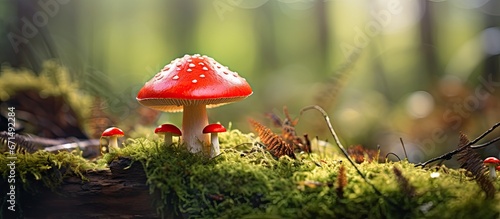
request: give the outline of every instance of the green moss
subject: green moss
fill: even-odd
[[[30,180],[49,180],[44,178],[51,176],[50,170],[65,168],[84,177],[85,171],[100,168],[119,156],[125,156],[143,164],[151,191],[160,193],[161,213],[167,217],[181,214],[186,217],[195,218],[437,218],[476,218],[480,216],[495,218],[499,216],[500,207],[498,197],[492,200],[487,200],[475,181],[465,176],[464,171],[444,168],[437,170],[419,169],[409,162],[363,163],[358,167],[381,192],[384,196],[379,196],[357,173],[355,169],[342,157],[335,155],[321,157],[316,154],[300,154],[296,160],[285,157],[276,159],[261,148],[246,143],[254,142],[253,135],[243,134],[235,129],[220,135],[223,153],[212,160],[196,154],[191,154],[181,147],[164,147],[161,140],[151,140],[143,138],[129,139],[125,141],[125,147],[116,152],[105,155],[97,164],[83,160],[78,153],[69,153],[63,152],[57,155],[40,152],[30,155],[19,155],[19,168],[26,184]],[[347,185],[344,189],[344,197],[338,197],[336,193],[338,172],[341,162],[346,167]],[[394,166],[400,169],[402,174],[415,189],[415,194],[411,196],[403,191],[393,171]],[[436,178],[430,177],[435,170],[441,175]],[[0,168],[5,168],[5,160],[1,160]],[[58,183],[51,181],[44,184],[52,186]],[[244,148],[235,149],[235,145],[244,145]],[[6,169],[2,169],[3,176],[6,176]],[[499,186],[499,182],[495,180],[495,186]]]
[[[82,121],[89,117],[90,111],[89,107],[91,102],[91,97],[83,93],[78,83],[71,79],[68,70],[54,61],[46,61],[43,65],[43,70],[37,74],[28,69],[16,69],[4,64],[1,66],[0,77],[0,102],[7,101],[19,91],[32,90],[38,92],[41,97],[56,96],[62,96],[77,113],[78,119]]]
[[[143,163],[146,171],[151,189],[160,191],[165,205],[178,207],[165,209],[170,211],[177,209],[179,213],[195,218],[233,218],[240,217],[259,218],[263,216],[281,218],[367,218],[464,217],[475,217],[482,214],[488,218],[497,217],[499,212],[498,199],[488,200],[474,181],[466,178],[463,171],[444,168],[439,170],[440,176],[436,178],[431,178],[431,171],[420,168],[415,168],[413,164],[406,162],[390,163],[364,163],[359,166],[374,185],[383,193],[383,197],[379,196],[356,172],[351,166],[346,165],[348,183],[344,190],[345,197],[341,198],[337,196],[335,183],[337,179],[338,169],[341,162],[347,162],[342,157],[334,156],[320,158],[317,154],[299,156],[297,160],[284,157],[277,160],[268,153],[256,147],[244,153],[240,150],[233,149],[229,145],[240,145],[251,142],[252,135],[245,135],[235,130],[221,136],[223,153],[212,160],[193,154],[176,147],[163,147],[161,142],[144,139],[134,139],[126,142],[126,147],[114,156],[128,156]],[[411,198],[401,190],[399,183],[393,172],[394,167],[400,168],[412,187],[416,187],[416,194]]]
[[[85,173],[92,170],[105,169],[105,165],[99,165],[89,161],[82,157],[81,151],[75,151],[71,152],[63,151],[56,154],[45,151],[38,151],[32,154],[28,153],[24,154],[22,153],[16,154],[15,167],[16,183],[21,184],[25,190],[35,191],[31,186],[32,182],[41,181],[45,187],[52,189],[57,188],[65,177],[70,175],[74,176],[75,175],[85,179]],[[4,179],[7,179],[9,172],[9,167],[6,165],[11,162],[12,158],[7,151],[0,158],[0,171]]]

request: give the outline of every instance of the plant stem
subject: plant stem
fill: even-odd
[[[311,105],[303,108],[299,111],[301,116],[305,111],[309,110],[314,109],[318,110],[323,116],[327,124],[330,131],[330,132],[334,138],[337,145],[340,149],[347,159],[356,170],[358,173],[365,181],[367,183],[372,187],[377,194],[383,197],[384,197],[380,191],[374,186],[358,168],[353,160],[349,157],[348,153],[343,146],[340,141],[336,133],[331,124],[330,119],[326,112],[319,106],[315,105]]]

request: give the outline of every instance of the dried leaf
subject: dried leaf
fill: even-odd
[[[347,179],[345,166],[342,163],[339,168],[339,173],[337,177],[337,184],[336,193],[339,198],[344,198],[344,189],[347,185]]]
[[[368,149],[364,147],[361,145],[356,145],[348,148],[347,151],[350,157],[352,157],[355,161],[357,163],[363,163],[365,160],[365,158],[368,158],[367,162],[371,162],[378,159],[378,152],[375,150]]]
[[[286,143],[292,145],[295,150],[302,151],[309,153],[311,152],[311,147],[309,139],[307,139],[307,134],[304,135],[304,140],[297,135],[295,128],[298,122],[298,119],[292,119],[286,106],[284,106],[283,111],[286,118],[282,120],[280,117],[273,113],[267,113],[266,115],[272,122],[274,126],[281,128],[282,132],[281,137]]]

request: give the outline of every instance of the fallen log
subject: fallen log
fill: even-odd
[[[74,176],[64,179],[63,183],[54,191],[45,187],[39,187],[39,191],[35,194],[23,192],[21,199],[23,212],[22,213],[25,218],[158,218],[156,207],[153,203],[158,194],[149,194],[149,187],[146,183],[147,179],[142,166],[139,162],[134,163],[129,159],[123,157],[112,162],[109,166],[109,170],[96,171],[88,172],[85,176],[88,180],[82,180],[79,176]]]

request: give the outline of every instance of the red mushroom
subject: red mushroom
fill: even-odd
[[[203,133],[208,134],[206,133],[210,133],[211,135],[211,144],[212,146],[210,152],[210,157],[214,157],[218,155],[220,152],[220,147],[218,137],[218,133],[222,132],[226,132],[226,131],[225,127],[220,124],[209,124],[211,125],[207,125],[203,130]]]
[[[178,129],[175,125],[169,124],[164,124],[157,127],[154,132],[159,135],[164,135],[164,142],[166,146],[168,146],[172,144],[172,136],[180,136],[182,135],[181,130]]]
[[[111,127],[107,129],[102,133],[101,137],[108,137],[109,139],[109,146],[110,150],[111,148],[115,150],[119,148],[118,147],[117,138],[120,137],[124,136],[124,132],[120,129],[116,127]]]
[[[241,100],[252,94],[252,90],[246,80],[234,72],[223,66],[213,59],[209,57],[197,54],[192,56],[188,55],[174,60],[166,66],[149,81],[145,83],[144,87],[140,90],[137,96],[137,100],[143,105],[158,110],[168,112],[174,112],[183,111],[183,120],[182,128],[183,140],[190,152],[195,153],[202,151],[203,146],[202,142],[208,143],[208,135],[202,133],[203,128],[208,124],[206,109]]]
[[[494,157],[487,157],[483,162],[485,165],[486,166],[489,168],[490,176],[492,179],[496,179],[496,174],[495,167],[499,166],[500,164],[500,160]]]

